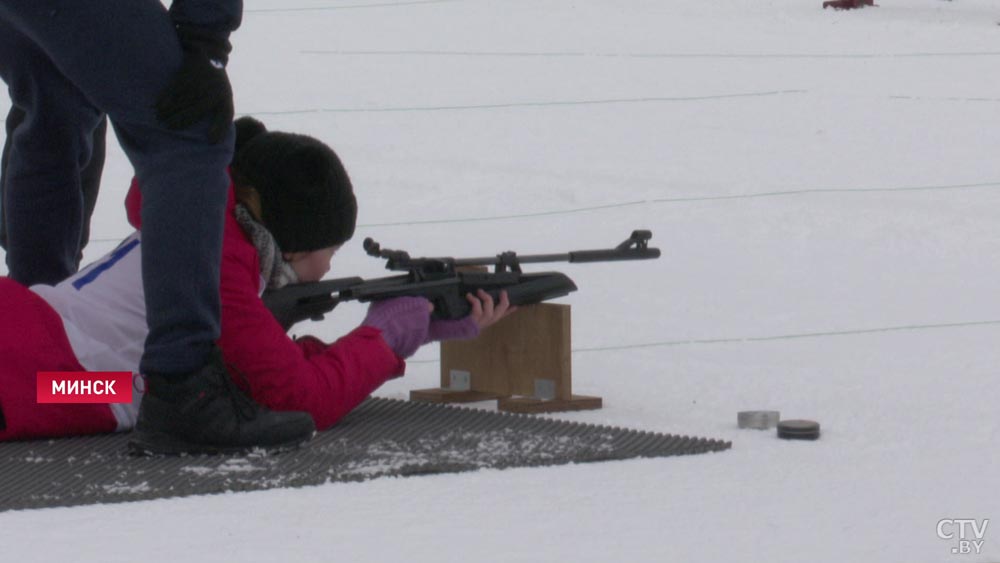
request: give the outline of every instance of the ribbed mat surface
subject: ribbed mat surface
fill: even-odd
[[[483,468],[505,468],[692,454],[725,450],[732,444],[723,441],[660,434],[488,411],[387,399],[375,398],[366,401],[335,427],[320,434],[304,448],[279,455],[205,456],[136,458],[126,454],[127,435],[120,434],[58,440],[0,443],[0,510],[120,502],[158,498],[311,485],[343,481],[359,481],[379,477],[467,471]]]

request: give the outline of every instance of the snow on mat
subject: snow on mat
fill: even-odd
[[[726,450],[730,442],[646,432],[471,409],[377,398],[366,401],[335,427],[319,434],[307,447],[279,455],[202,456],[137,458],[126,454],[127,435],[119,434],[93,437],[0,444],[0,511],[6,510],[132,501],[136,500],[322,484],[327,482],[358,481],[384,476],[402,476],[467,471],[485,468],[506,468],[692,454]]]

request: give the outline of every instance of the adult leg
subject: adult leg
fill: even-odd
[[[91,138],[91,157],[80,173],[80,181],[83,199],[83,221],[78,254],[75,266],[77,270],[82,259],[82,252],[89,241],[91,220],[96,206],[105,159],[107,120],[103,118]],[[25,112],[17,106],[12,106],[8,114],[5,125],[6,135],[0,162],[0,247],[7,250],[7,230],[3,204],[9,156],[12,144],[11,139],[16,129],[25,119]]]
[[[156,120],[154,101],[181,65],[182,53],[171,18],[159,0],[103,0],[99,3],[66,0],[34,0],[30,2],[0,1],[0,15],[35,43],[86,99],[109,116],[120,143],[131,162],[142,189],[143,279],[150,332],[141,366],[143,373],[176,373],[192,371],[203,365],[219,333],[219,297],[218,290],[222,232],[228,183],[226,172],[232,153],[232,136],[216,146],[207,141],[207,124],[185,131],[168,131]],[[20,136],[16,134],[11,165],[17,163]]]
[[[11,145],[11,138],[14,128],[23,120],[24,112],[14,105],[8,113],[5,123],[5,140],[0,157],[0,245],[5,251],[7,248],[7,240],[6,223],[3,219],[4,208],[3,205],[3,196],[5,189],[8,162]]]
[[[0,21],[0,73],[7,84],[14,107],[8,116],[4,166],[2,211],[7,239],[7,261],[10,277],[24,284],[56,283],[77,271],[83,221],[82,169],[91,159],[91,140],[101,115],[28,38]]]
[[[11,138],[15,129],[24,119],[24,112],[16,106],[12,106],[8,113],[5,123],[5,140],[0,158],[0,245],[6,252],[7,246],[7,234],[6,221],[2,218],[5,211],[3,204],[7,174],[7,170],[10,151],[12,145]],[[3,29],[3,22],[0,22],[0,29]]]
[[[77,268],[82,260],[82,252],[90,241],[91,221],[95,209],[100,188],[106,153],[107,118],[103,118],[93,133],[91,141],[91,158],[81,172],[81,184],[83,200],[83,222],[81,235],[80,252],[77,259]]]

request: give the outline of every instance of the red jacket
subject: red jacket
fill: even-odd
[[[221,270],[221,336],[218,342],[235,381],[258,402],[274,410],[306,411],[312,415],[318,429],[324,429],[334,424],[386,381],[405,372],[405,363],[386,344],[379,330],[371,327],[359,327],[329,346],[312,337],[292,341],[259,298],[261,280],[259,259],[256,249],[234,217],[235,200],[231,186],[225,221]],[[138,229],[140,225],[140,198],[137,184],[134,180],[126,201],[129,222]]]

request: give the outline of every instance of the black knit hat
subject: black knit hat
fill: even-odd
[[[237,137],[235,154],[232,166],[234,178],[239,185],[255,188],[260,196],[262,222],[275,238],[281,250],[287,252],[310,251],[341,244],[352,237],[356,226],[357,206],[351,182],[339,158],[331,148],[313,137],[281,132],[269,132],[259,121],[244,116],[236,121]]]

